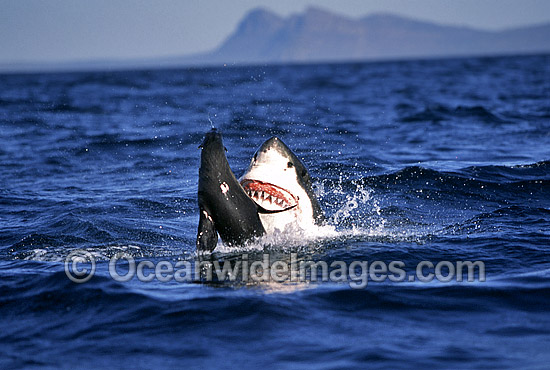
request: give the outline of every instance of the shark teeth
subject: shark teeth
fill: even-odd
[[[254,200],[257,204],[262,205],[267,205],[279,207],[283,209],[290,207],[286,200],[264,191],[258,190],[245,189],[248,196]]]

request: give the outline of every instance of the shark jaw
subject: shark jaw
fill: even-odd
[[[276,185],[262,181],[250,179],[245,179],[241,181],[241,185],[245,191],[246,194],[259,206],[266,210],[277,212],[295,208],[299,206],[298,198],[289,191]]]

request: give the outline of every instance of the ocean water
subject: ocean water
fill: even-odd
[[[0,75],[0,368],[270,368],[279,369],[394,368],[449,368],[548,369],[550,359],[550,59],[549,55],[391,62],[74,73]],[[301,261],[351,264],[355,261],[402,261],[406,281],[369,281],[361,288],[356,281],[291,280],[258,282],[248,279],[208,281],[199,275],[191,281],[115,281],[109,271],[109,259],[123,252],[140,261],[196,264],[195,241],[198,221],[197,188],[201,139],[213,125],[223,133],[229,163],[237,176],[242,174],[259,144],[276,134],[307,164],[328,223],[319,229],[275,234],[235,251],[221,245],[209,259],[222,263],[246,254],[251,262],[264,258],[288,262],[289,255]],[[420,261],[482,261],[484,266],[471,281],[414,280]],[[88,251],[97,261],[95,275],[85,283],[74,283],[65,273],[65,259],[76,250]],[[117,270],[121,275],[127,267],[122,261]]]

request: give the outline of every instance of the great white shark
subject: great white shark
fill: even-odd
[[[290,225],[299,227],[304,229],[323,222],[324,216],[320,205],[313,191],[310,175],[302,161],[278,137],[273,137],[264,142],[254,155],[248,168],[238,181],[231,170],[225,152],[222,136],[215,128],[207,133],[201,146],[201,160],[198,189],[199,221],[196,244],[198,252],[210,252],[215,249],[219,235],[224,243],[230,247],[243,245],[253,239],[278,230],[284,232]]]

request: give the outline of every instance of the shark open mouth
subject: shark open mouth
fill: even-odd
[[[286,190],[282,188],[272,184],[256,180],[244,179],[241,184],[248,196],[257,204],[263,208],[270,211],[280,211],[296,207],[298,203],[296,197]]]

